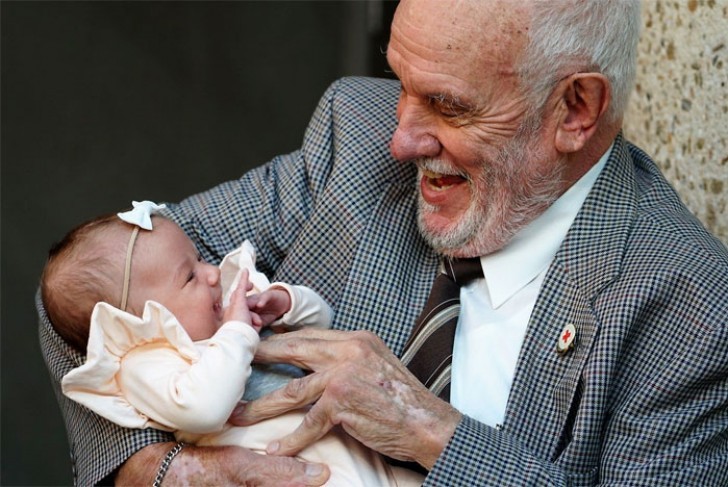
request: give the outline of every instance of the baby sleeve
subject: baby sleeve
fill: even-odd
[[[272,329],[277,331],[282,329],[288,331],[309,326],[323,328],[330,328],[333,320],[333,311],[326,301],[310,288],[303,286],[296,286],[285,283],[276,282],[270,286],[281,288],[288,292],[291,299],[291,306],[289,311],[270,325]]]

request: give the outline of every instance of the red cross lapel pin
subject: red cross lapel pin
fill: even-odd
[[[576,329],[574,325],[568,322],[564,327],[559,335],[557,343],[557,352],[560,354],[564,354],[574,347],[575,343],[576,335]]]

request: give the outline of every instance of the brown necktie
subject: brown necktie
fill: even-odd
[[[460,307],[459,295],[461,286],[483,276],[480,258],[460,259],[445,258],[442,271],[435,279],[427,302],[419,317],[404,349],[402,361],[419,380],[435,394],[445,400],[449,400],[452,355],[455,333]]]

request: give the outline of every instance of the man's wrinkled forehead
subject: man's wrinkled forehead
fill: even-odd
[[[401,79],[408,67],[414,67],[422,72],[445,73],[473,82],[478,79],[497,77],[505,79],[517,75],[517,66],[528,42],[528,26],[530,2],[517,0],[403,0],[397,9],[393,22],[387,56],[391,68]],[[396,56],[389,56],[394,49]]]
[[[401,0],[394,17],[392,27],[393,31],[406,32],[408,36],[417,35],[426,36],[438,52],[449,52],[462,58],[470,58],[474,61],[490,56],[491,61],[510,62],[527,45],[531,2],[527,0]]]

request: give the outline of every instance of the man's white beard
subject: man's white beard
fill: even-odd
[[[419,192],[418,225],[421,233],[427,242],[439,253],[456,257],[470,257],[486,255],[504,247],[518,231],[546,210],[560,195],[563,189],[561,178],[564,166],[563,161],[559,161],[547,170],[532,174],[533,170],[526,161],[537,161],[543,157],[537,146],[536,136],[522,134],[514,137],[499,153],[495,161],[491,163],[482,162],[482,170],[476,178],[466,181],[470,186],[472,194],[471,204],[461,218],[444,230],[436,230],[427,224],[427,215],[437,211],[437,207],[426,202]],[[420,170],[424,167],[433,168],[447,164],[440,161],[422,160],[417,163]]]

